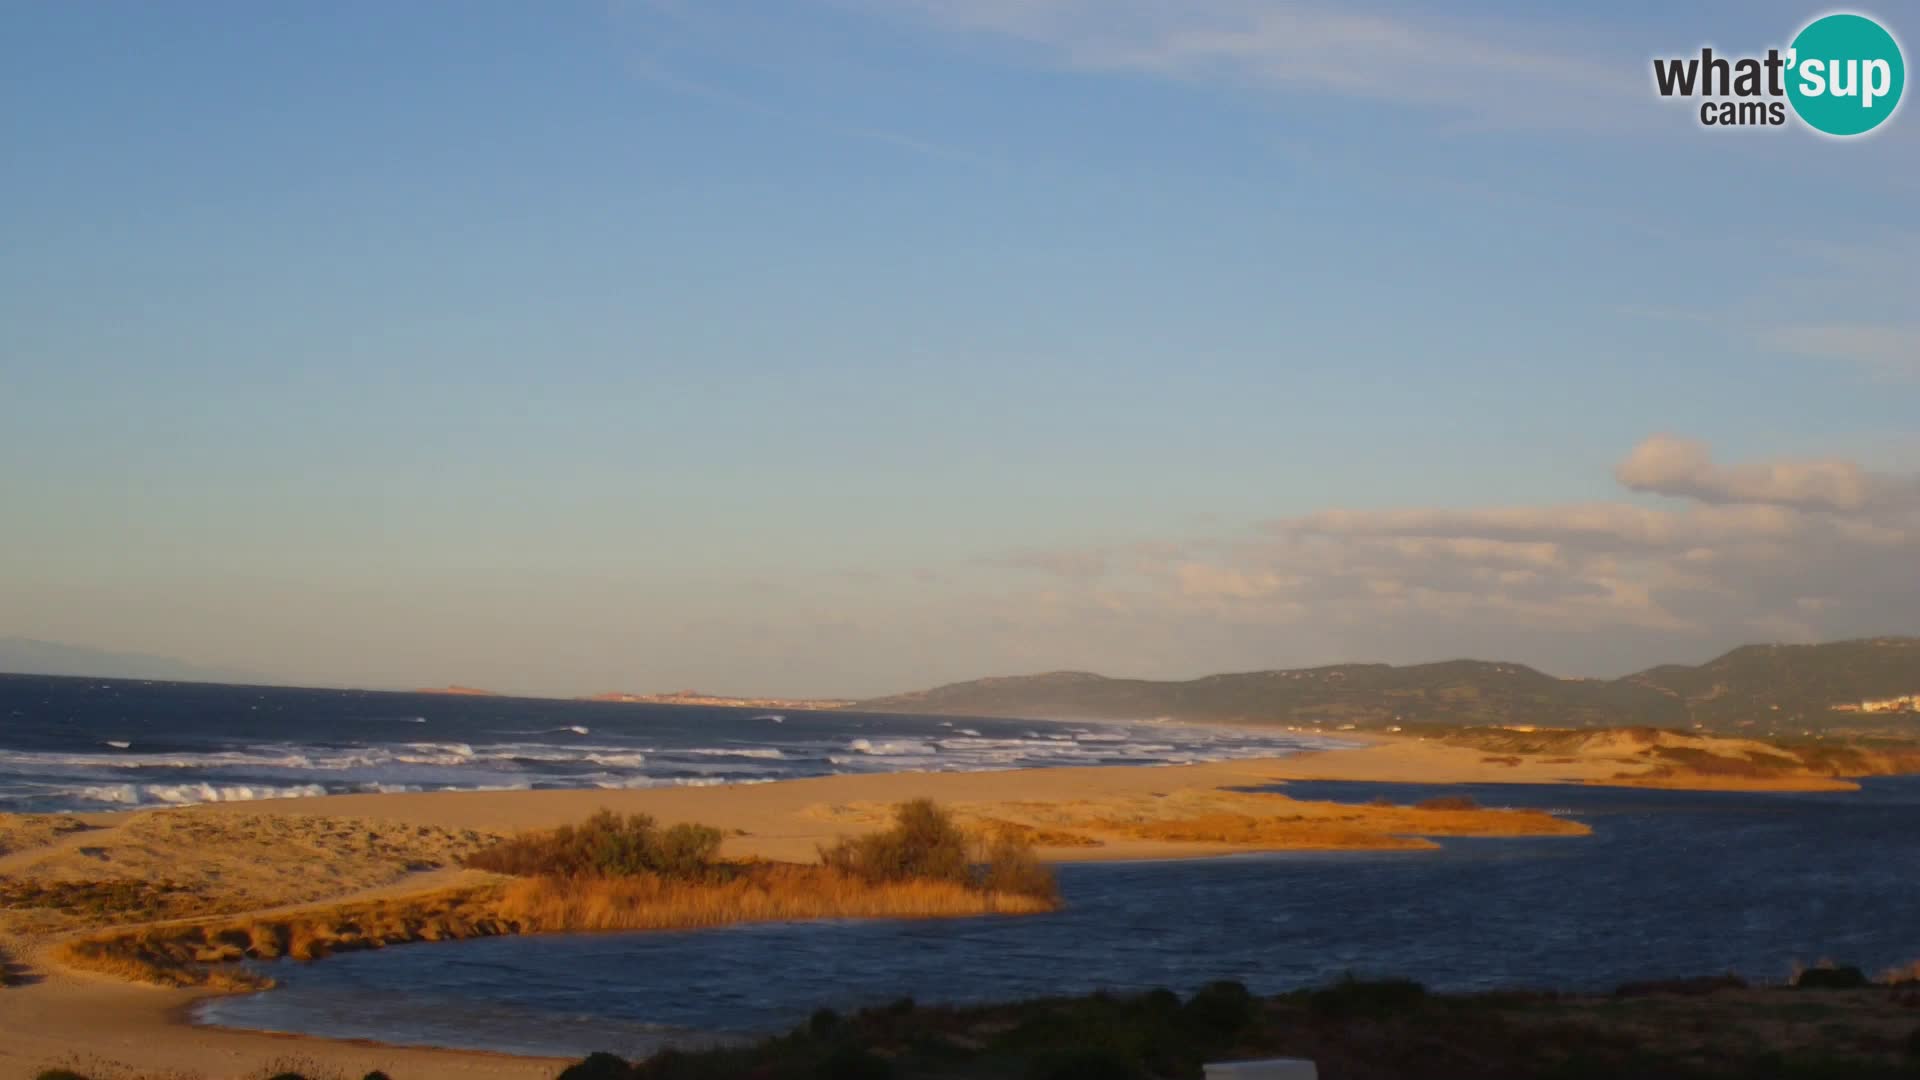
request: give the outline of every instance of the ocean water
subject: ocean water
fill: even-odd
[[[559,788],[615,788],[762,782],[793,777],[906,770],[961,771],[1069,765],[1157,765],[1283,754],[1341,744],[1309,735],[1149,723],[1063,724],[825,712],[768,712],[735,709],[354,691],[248,687],[0,675],[0,812],[99,810],[358,792]]]
[[[282,989],[203,1004],[198,1018],[206,1023],[408,1043],[575,1056],[600,1048],[637,1056],[669,1044],[691,1045],[788,1029],[821,1005],[845,1010],[911,996],[922,1002],[962,1002],[1165,986],[1187,992],[1213,979],[1236,978],[1265,993],[1324,982],[1346,973],[1406,975],[1447,990],[1517,987],[1606,989],[1628,980],[1737,971],[1753,978],[1785,978],[1793,965],[1832,959],[1876,970],[1920,960],[1920,778],[1872,780],[1861,793],[1720,794],[1551,786],[1288,785],[1292,795],[1360,802],[1384,793],[1399,801],[1465,791],[1488,805],[1545,808],[1591,823],[1592,837],[1450,840],[1437,852],[1265,855],[1155,863],[1076,864],[1060,867],[1066,910],[1036,917],[757,925],[707,931],[493,939],[345,954],[310,966],[270,965]]]

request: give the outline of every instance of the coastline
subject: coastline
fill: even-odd
[[[1477,748],[1368,733],[1364,745],[1274,758],[1172,766],[1098,766],[963,773],[887,773],[809,778],[745,786],[343,795],[79,816],[89,826],[112,827],[155,812],[172,822],[257,828],[260,821],[298,828],[305,822],[374,821],[412,831],[505,833],[567,824],[599,809],[652,814],[664,824],[694,820],[727,831],[727,856],[811,862],[820,844],[871,828],[886,805],[920,796],[990,814],[1009,807],[1070,808],[1083,816],[1129,814],[1132,822],[1162,804],[1187,815],[1279,796],[1246,794],[1240,790],[1301,780],[1339,780],[1378,783],[1623,783],[1617,756],[1523,757],[1515,764]],[[551,1077],[561,1061],[436,1048],[404,1047],[194,1025],[188,1011],[216,991],[145,986],[56,967],[47,955],[54,939],[41,937],[16,957],[35,969],[28,984],[0,990],[0,1076],[31,1076],[47,1066],[90,1064],[98,1071],[180,1072],[211,1077],[257,1073],[265,1062],[303,1061],[320,1070],[350,1075],[381,1068],[400,1080]],[[1098,847],[1049,843],[1043,833],[1036,842],[1043,858],[1054,862],[1183,859],[1266,850],[1313,848],[1314,844],[1216,841],[1104,834]],[[344,891],[328,902],[419,893],[463,871],[438,870]],[[1829,778],[1781,777],[1743,790],[1840,790],[1856,786]],[[0,870],[82,843],[79,838],[59,838],[42,847],[0,856]]]

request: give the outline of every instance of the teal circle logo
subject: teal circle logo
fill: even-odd
[[[1884,122],[1897,108],[1904,85],[1904,62],[1899,46],[1891,34],[1874,20],[1856,14],[1842,13],[1820,17],[1801,30],[1791,44],[1787,91],[1792,107],[1801,120],[1822,133],[1842,137],[1864,134]]]

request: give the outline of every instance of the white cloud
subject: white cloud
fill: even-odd
[[[1843,459],[1816,459],[1717,464],[1706,445],[1673,436],[1655,436],[1634,447],[1615,471],[1624,487],[1680,500],[1667,508],[1620,502],[1508,507],[1330,510],[1265,523],[1254,535],[1194,545],[1156,565],[1135,558],[1124,578],[1053,575],[1046,615],[1055,631],[1073,627],[1075,610],[1097,602],[1104,612],[1098,640],[1137,638],[1127,656],[1161,642],[1158,671],[1194,672],[1241,664],[1275,665],[1343,658],[1429,659],[1472,653],[1518,659],[1565,671],[1593,674],[1763,639],[1813,639],[1920,630],[1920,477],[1875,474]],[[1002,597],[1001,615],[1010,625],[1022,622],[1026,596],[1016,591]],[[1220,628],[1231,627],[1224,654],[1201,654],[1195,642],[1221,650]],[[1023,565],[1042,573],[1048,560],[1028,558]],[[1057,565],[1083,569],[1089,561],[1061,559]]]
[[[1644,440],[1616,470],[1616,478],[1629,489],[1716,503],[1768,504],[1809,509],[1860,510],[1871,501],[1903,498],[1912,495],[1911,485],[1874,477],[1854,463],[1835,459],[1766,462],[1726,468],[1713,463],[1708,446],[1697,441],[1663,435]]]

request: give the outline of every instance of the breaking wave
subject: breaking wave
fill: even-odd
[[[910,771],[947,772],[1106,764],[1155,765],[1273,755],[1340,744],[1300,734],[1125,723],[1037,724],[1033,721],[813,715],[803,724],[770,724],[775,714],[688,714],[669,707],[622,706],[620,714],[581,713],[590,723],[561,723],[568,715],[468,714],[479,705],[460,701],[458,713],[368,714],[362,701],[348,701],[329,717],[297,712],[310,703],[251,688],[233,696],[222,716],[181,720],[179,710],[143,714],[137,701],[121,700],[91,719],[72,707],[36,716],[37,699],[0,699],[0,804],[0,813],[166,807],[354,793],[551,789],[625,789],[758,783],[809,776]],[[396,737],[396,724],[433,723],[435,739]],[[191,692],[217,695],[228,687]]]

